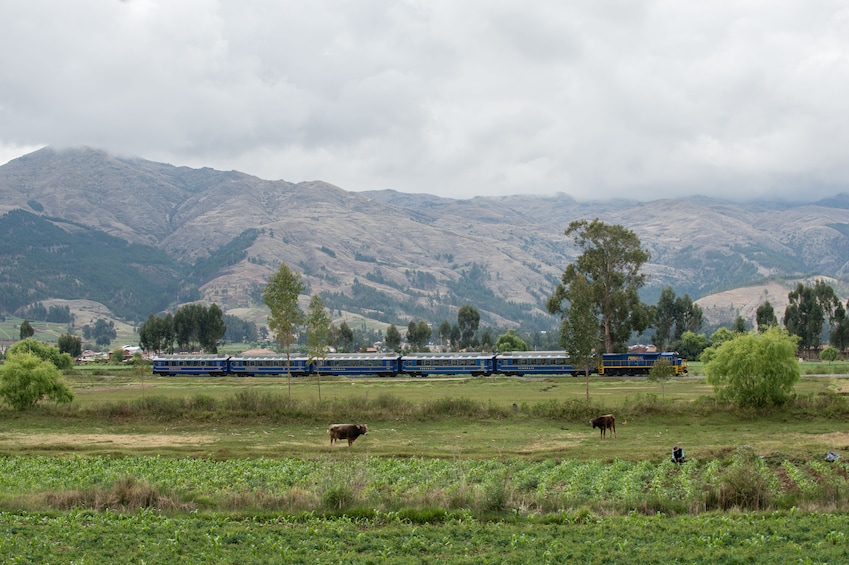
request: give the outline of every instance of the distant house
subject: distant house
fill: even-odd
[[[133,357],[137,353],[143,356],[143,350],[137,346],[125,345],[121,347],[123,351],[123,356],[125,360]]]

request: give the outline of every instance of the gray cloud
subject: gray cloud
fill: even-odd
[[[804,0],[687,2],[614,0],[592,2],[436,1],[299,2],[210,0],[32,1],[0,4],[0,163],[42,145],[86,145],[181,165],[236,169],[269,179],[324,180],[350,190],[389,188],[455,197],[564,192],[579,198],[658,197],[706,194],[726,197],[793,196],[803,189],[805,198],[849,189],[849,9],[839,2]]]

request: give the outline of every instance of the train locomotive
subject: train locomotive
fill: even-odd
[[[153,358],[153,374],[173,376],[185,375],[230,376],[256,377],[261,376],[338,376],[359,377],[368,376],[393,377],[401,375],[423,377],[444,375],[477,376],[503,375],[508,376],[576,376],[586,372],[606,376],[624,376],[647,375],[658,360],[664,359],[678,376],[687,374],[687,362],[675,352],[660,352],[604,354],[591,367],[574,367],[565,351],[537,351],[533,352],[511,352],[498,354],[474,352],[444,353],[413,353],[402,355],[395,353],[332,353],[322,358],[312,359],[303,355],[180,355],[164,355]]]

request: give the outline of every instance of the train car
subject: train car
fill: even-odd
[[[177,354],[158,356],[153,359],[153,374],[174,376],[181,375],[199,375],[222,376],[228,373],[230,357],[225,355],[204,355]]]
[[[647,352],[643,353],[609,353],[602,354],[602,359],[598,369],[599,375],[608,376],[621,376],[648,375],[655,362],[661,359],[666,359],[670,366],[674,367],[676,376],[687,374],[688,369],[686,360],[680,357],[677,352]]]
[[[400,372],[415,377],[426,377],[432,375],[456,375],[489,376],[495,371],[495,363],[493,354],[471,352],[473,353],[411,353],[400,358]]]
[[[229,372],[234,376],[279,376],[291,374],[293,376],[308,376],[312,371],[311,361],[308,357],[301,355],[295,355],[289,356],[277,354],[273,355],[231,356],[229,363]]]
[[[564,351],[548,351],[520,352],[516,351],[499,354],[495,356],[495,372],[500,374],[513,376],[554,375],[569,375],[574,376],[583,371],[573,366],[570,361],[568,354]],[[594,367],[591,372],[596,372]]]
[[[315,359],[313,363],[313,372],[321,375],[338,376],[369,376],[392,377],[398,375],[400,368],[400,356],[396,353],[334,353],[322,358]]]

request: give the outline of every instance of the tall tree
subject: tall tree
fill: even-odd
[[[446,344],[450,347],[451,336],[452,326],[450,322],[445,318],[438,327],[437,335],[442,346]]]
[[[139,341],[139,345],[143,350],[151,352],[158,352],[161,348],[160,334],[157,327],[159,318],[150,313],[146,321],[141,324],[138,329]]]
[[[199,333],[198,337],[201,347],[206,351],[214,354],[218,354],[218,346],[226,331],[226,326],[223,321],[223,312],[217,304],[213,303],[208,308],[202,305],[199,314],[200,318]]]
[[[756,324],[759,332],[763,332],[770,327],[778,326],[778,321],[773,307],[768,300],[757,308],[756,313]]]
[[[675,300],[675,327],[674,340],[680,340],[684,333],[688,331],[696,333],[700,330],[703,324],[703,312],[700,306],[692,301],[688,294],[685,295]]]
[[[175,333],[173,316],[169,311],[158,325],[160,332],[162,349],[170,353],[174,352]]]
[[[840,352],[844,352],[849,345],[849,316],[847,316],[846,308],[839,302],[835,308],[833,318],[831,322],[831,331],[829,337],[829,343]]]
[[[402,337],[398,329],[394,324],[390,324],[386,331],[385,336],[385,343],[387,348],[392,351],[398,352],[400,348]]]
[[[338,335],[338,349],[345,352],[351,352],[354,348],[354,333],[345,320],[343,320],[339,326]]]
[[[799,348],[806,352],[817,349],[822,344],[822,333],[826,319],[831,320],[834,314],[834,310],[839,303],[831,286],[821,280],[817,280],[812,288],[799,282],[796,288],[788,294],[789,303],[785,310],[784,324],[788,332],[799,337]]]
[[[326,355],[331,322],[330,317],[326,310],[323,302],[318,294],[314,294],[311,298],[306,316],[307,342],[308,354],[311,359],[320,359],[325,357]],[[319,401],[321,400],[320,379],[320,375],[318,375],[317,384]]]
[[[61,353],[68,353],[73,358],[78,358],[82,352],[82,342],[80,338],[69,333],[58,336],[58,348]]]
[[[34,330],[32,326],[28,320],[24,319],[21,324],[19,334],[21,340],[24,340],[33,336],[34,334]]]
[[[492,351],[494,344],[494,340],[492,334],[489,330],[484,330],[481,337],[481,347],[482,351]]]
[[[572,365],[577,368],[583,368],[585,374],[586,392],[587,401],[589,401],[589,379],[590,367],[593,361],[593,353],[600,344],[599,339],[599,323],[589,284],[583,274],[579,273],[571,282],[572,300],[563,311],[561,322],[560,344],[568,354]]]
[[[291,270],[285,263],[281,263],[280,267],[270,278],[263,291],[263,299],[271,312],[268,318],[268,328],[276,334],[278,343],[286,350],[288,364],[291,368],[291,347],[296,338],[297,328],[302,324],[303,314],[298,304],[298,297],[305,289],[300,274]],[[289,400],[291,398],[291,370],[287,374]]]
[[[637,235],[619,225],[608,225],[596,218],[591,222],[584,220],[574,221],[570,223],[565,233],[582,252],[575,261],[566,268],[557,287],[547,303],[548,310],[553,314],[563,314],[567,303],[575,301],[573,283],[580,273],[589,284],[581,289],[589,289],[596,313],[602,318],[600,323],[605,352],[613,352],[624,346],[632,331],[643,331],[648,324],[647,309],[639,300],[638,291],[645,283],[646,275],[640,273],[641,266],[650,258],[648,251],[642,249]]]
[[[663,351],[672,339],[672,334],[676,321],[676,309],[675,294],[671,286],[663,288],[656,307],[654,311],[654,322],[655,332],[653,336],[653,340],[658,349]]]
[[[91,332],[92,337],[95,341],[95,344],[102,347],[108,346],[117,336],[117,332],[113,321],[107,321],[101,318],[98,318]]]
[[[420,320],[417,322],[411,320],[408,325],[406,338],[411,347],[415,351],[424,351],[427,347],[428,342],[432,335],[432,329],[424,320]]]
[[[480,320],[480,315],[477,309],[470,305],[466,304],[459,308],[458,315],[458,326],[460,330],[460,341],[459,345],[460,349],[465,349],[469,347],[474,336],[478,329]]]

